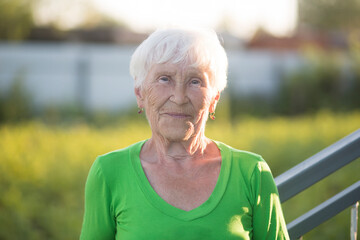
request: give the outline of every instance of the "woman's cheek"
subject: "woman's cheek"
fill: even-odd
[[[204,110],[209,110],[209,108],[211,104],[211,100],[210,96],[205,95],[205,96],[204,98],[203,96],[202,107]]]
[[[147,90],[147,94],[146,92],[147,98],[147,103],[148,107],[153,108],[155,106],[156,106],[156,102],[160,96],[157,94],[156,93],[155,87],[153,86],[149,86]],[[155,109],[151,109],[153,110]]]

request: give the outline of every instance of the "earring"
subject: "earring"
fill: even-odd
[[[144,109],[139,107],[138,108],[138,114],[139,114],[143,113]]]
[[[209,116],[211,120],[215,120],[215,112],[211,112],[210,114],[209,112]]]

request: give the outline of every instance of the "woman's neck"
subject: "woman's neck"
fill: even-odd
[[[159,136],[153,135],[151,139],[148,140],[143,149],[143,153],[147,155],[145,156],[152,162],[160,161],[165,163],[176,162],[182,164],[191,161],[195,159],[203,158],[206,148],[211,141],[202,134],[191,138],[185,141],[170,141]]]

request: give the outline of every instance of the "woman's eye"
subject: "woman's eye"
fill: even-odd
[[[159,78],[159,81],[162,82],[169,82],[170,79],[167,77],[165,76],[163,76]]]
[[[201,83],[202,82],[198,79],[192,79],[191,82],[192,85],[200,85]]]

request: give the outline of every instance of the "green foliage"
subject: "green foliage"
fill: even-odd
[[[334,111],[347,111],[353,109],[358,109],[360,106],[359,96],[360,88],[360,75],[356,75],[356,70],[352,67],[356,66],[350,58],[350,65],[348,62],[349,56],[335,52],[325,52],[315,49],[311,49],[307,54],[308,63],[304,68],[297,71],[286,77],[279,93],[276,106],[279,113],[292,115],[310,112],[315,112],[321,109],[331,109]]]
[[[359,28],[360,16],[359,14],[360,10],[360,0],[345,0],[347,1],[339,0],[299,0],[299,23],[308,25],[313,27],[318,30],[333,30],[350,31]]]
[[[7,41],[16,40],[21,40],[25,38],[29,33],[33,25],[33,15],[32,10],[35,0],[0,0],[0,40],[9,40]]]
[[[121,121],[106,127],[96,127],[81,123],[65,126],[47,125],[36,121],[0,125],[0,150],[1,154],[0,175],[0,239],[60,239],[78,239],[82,222],[84,185],[89,168],[97,155],[124,147],[151,136],[150,128],[142,116],[137,116],[140,120],[133,118]],[[219,109],[216,121],[209,121],[206,132],[209,137],[226,143],[236,148],[255,152],[260,154],[266,159],[276,176],[348,134],[358,129],[360,120],[360,112],[337,114],[323,111],[313,115],[294,118],[275,117],[266,119],[244,117],[238,121],[229,122],[226,117],[227,112]],[[288,222],[302,213],[351,184],[358,177],[359,161],[356,161],[347,168],[342,169],[329,181],[321,182],[308,194],[307,192],[284,204],[284,212]],[[308,234],[314,239],[347,239],[349,234],[349,221],[348,214],[344,213]]]
[[[328,109],[335,112],[343,112],[356,110],[360,108],[360,44],[355,39],[351,49],[348,53],[346,52],[326,51],[310,47],[303,52],[307,63],[303,67],[294,71],[280,79],[280,86],[275,96],[251,96],[239,97],[235,94],[233,94],[230,102],[231,110],[235,118],[244,114],[248,114],[265,117],[263,116],[281,115],[290,116],[313,113],[317,112],[322,109]]]
[[[31,101],[32,100],[30,94],[25,90],[23,82],[24,74],[21,72],[15,76],[9,91],[0,96],[0,123],[8,121],[15,122],[28,119],[32,116]]]
[[[349,51],[350,59],[352,60],[351,65],[351,69],[354,73],[353,78],[353,87],[352,85],[353,90],[348,97],[348,98],[353,100],[357,105],[359,108],[360,104],[360,93],[359,95],[360,89],[360,30],[356,31],[353,31],[349,36]]]
[[[279,105],[281,108],[280,112],[287,113],[303,113],[307,111],[313,111],[322,107],[329,108],[337,106],[343,95],[340,91],[341,87],[340,76],[340,70],[338,65],[333,59],[326,56],[317,56],[309,65],[285,78],[284,83],[279,95]]]

